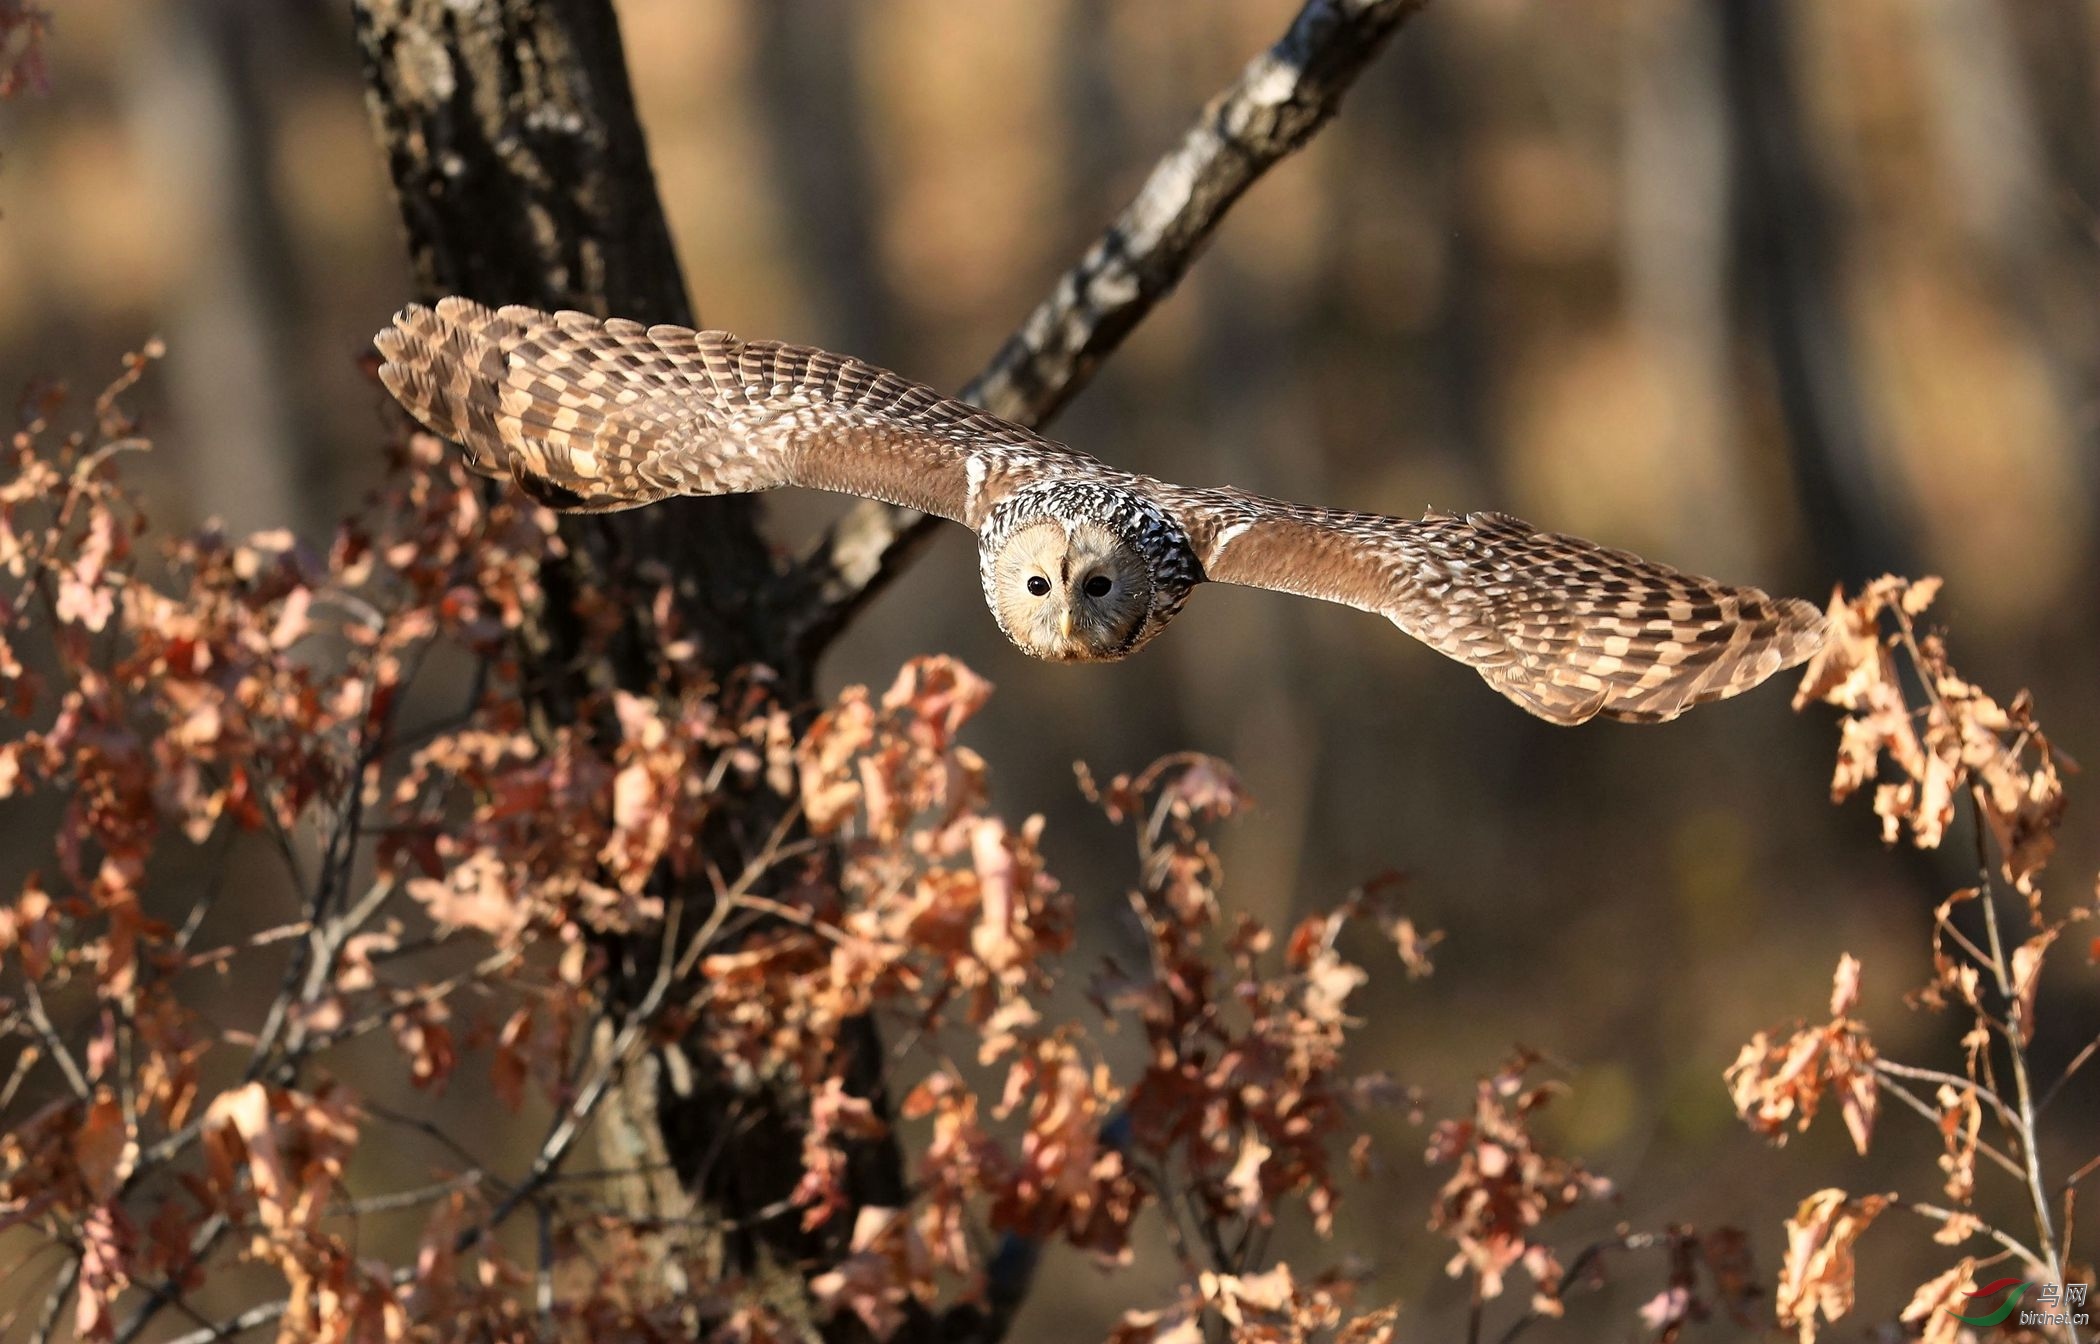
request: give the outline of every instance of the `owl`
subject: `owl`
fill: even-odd
[[[1231,488],[1189,488],[1126,472],[880,368],[826,351],[695,330],[451,299],[405,309],[376,338],[382,383],[429,429],[460,444],[474,470],[511,480],[554,509],[610,512],[680,494],[709,495],[799,486],[874,498],[958,521],[976,532],[983,594],[1002,632],[1026,654],[1066,663],[1123,659],[1158,636],[1202,581],[1250,585],[1344,604],[1384,616],[1407,633],[1471,668],[1522,709],[1556,724],[1668,721],[1695,704],[1732,696],[1811,656],[1824,636],[1816,605],[1693,576],[1612,548],[1538,530],[1505,514],[1432,512],[1410,519],[1295,505]]]

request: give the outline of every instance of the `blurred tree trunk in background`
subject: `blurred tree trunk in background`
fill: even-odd
[[[1993,298],[2027,330],[2034,350],[2045,360],[2061,404],[2087,407],[2089,418],[2100,413],[2100,345],[2096,345],[2091,294],[2062,283],[2055,258],[2064,225],[2091,234],[2095,199],[2100,197],[2100,163],[2093,158],[2093,30],[2079,31],[2077,7],[2036,5],[2018,11],[1986,0],[1935,0],[1917,18],[1922,65],[1931,82],[1943,178],[1957,194],[1960,222],[1983,265],[1983,278]],[[2080,465],[2088,498],[2100,496],[2100,433],[2077,436],[2085,450]],[[2021,29],[2027,28],[2029,50],[2022,50]]]
[[[1725,0],[1721,7],[1722,72],[1729,102],[1735,204],[1734,273],[1737,306],[1763,349],[1785,425],[1811,544],[1822,549],[1816,569],[1849,585],[1885,572],[1908,573],[1915,569],[1876,475],[1873,434],[1855,367],[1834,211],[1805,125],[1793,52],[1790,6],[1766,0]]]
[[[1754,539],[1770,533],[1769,519],[1791,506],[1791,499],[1759,500],[1743,457],[1728,302],[1729,254],[1728,116],[1723,88],[1718,16],[1710,5],[1669,7],[1638,32],[1626,63],[1623,258],[1628,319],[1649,355],[1660,363],[1679,442],[1671,465],[1686,486],[1680,526],[1710,547],[1702,560],[1716,572],[1779,571],[1777,555],[1760,553]],[[1752,500],[1766,507],[1746,510]]]
[[[167,332],[176,355],[169,362],[173,390],[199,460],[193,478],[211,483],[208,509],[236,534],[289,524],[306,533],[324,525],[301,469],[320,460],[310,429],[319,419],[295,403],[306,383],[285,366],[297,305],[296,273],[271,169],[273,117],[259,84],[258,53],[270,45],[269,20],[285,16],[250,13],[245,0],[173,0],[143,10],[129,46],[136,77],[126,82],[129,118],[147,151],[140,160],[164,184],[164,196],[195,203],[191,216],[171,223],[191,243]]]
[[[859,6],[762,4],[751,9],[756,38],[753,67],[768,166],[780,195],[777,215],[792,245],[792,257],[802,276],[799,289],[815,321],[838,348],[884,364],[898,347],[895,315],[900,307],[883,283],[874,221],[878,212],[875,176],[865,132],[869,110],[862,97],[856,46],[865,16]]]

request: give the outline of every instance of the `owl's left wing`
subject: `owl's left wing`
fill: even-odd
[[[485,474],[508,477],[552,508],[596,512],[636,507],[670,495],[739,493],[793,485],[876,498],[977,526],[996,500],[1053,466],[1066,471],[1100,471],[1093,458],[863,361],[808,347],[742,340],[728,333],[516,307],[494,309],[457,297],[405,309],[375,338],[384,385],[427,427],[464,447],[469,465]]]
[[[1335,601],[1387,616],[1404,631],[1476,670],[1489,684],[1529,712],[1558,724],[1575,725],[1598,715],[1630,722],[1665,722],[1697,704],[1733,696],[1810,657],[1824,639],[1823,615],[1812,603],[1698,577],[1578,538],[1546,533],[1506,514],[1429,514],[1415,520],[1304,507],[1232,490],[1160,486],[1160,498],[1185,528],[1207,578]]]

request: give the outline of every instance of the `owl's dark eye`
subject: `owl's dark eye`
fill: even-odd
[[[1026,580],[1025,587],[1030,594],[1037,597],[1047,596],[1051,589],[1050,582],[1043,575],[1033,575]]]
[[[1097,574],[1088,578],[1083,585],[1083,590],[1086,595],[1096,598],[1102,598],[1109,594],[1113,586],[1113,580],[1106,574]]]

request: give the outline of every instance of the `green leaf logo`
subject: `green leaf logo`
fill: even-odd
[[[2010,1287],[2011,1291],[2000,1306],[1987,1315],[1970,1317],[1948,1311],[1956,1319],[1971,1325],[1983,1327],[1995,1326],[2006,1320],[2016,1308],[2019,1301],[2031,1284],[2010,1277],[1997,1280],[1965,1295],[1971,1299],[1987,1298]]]

